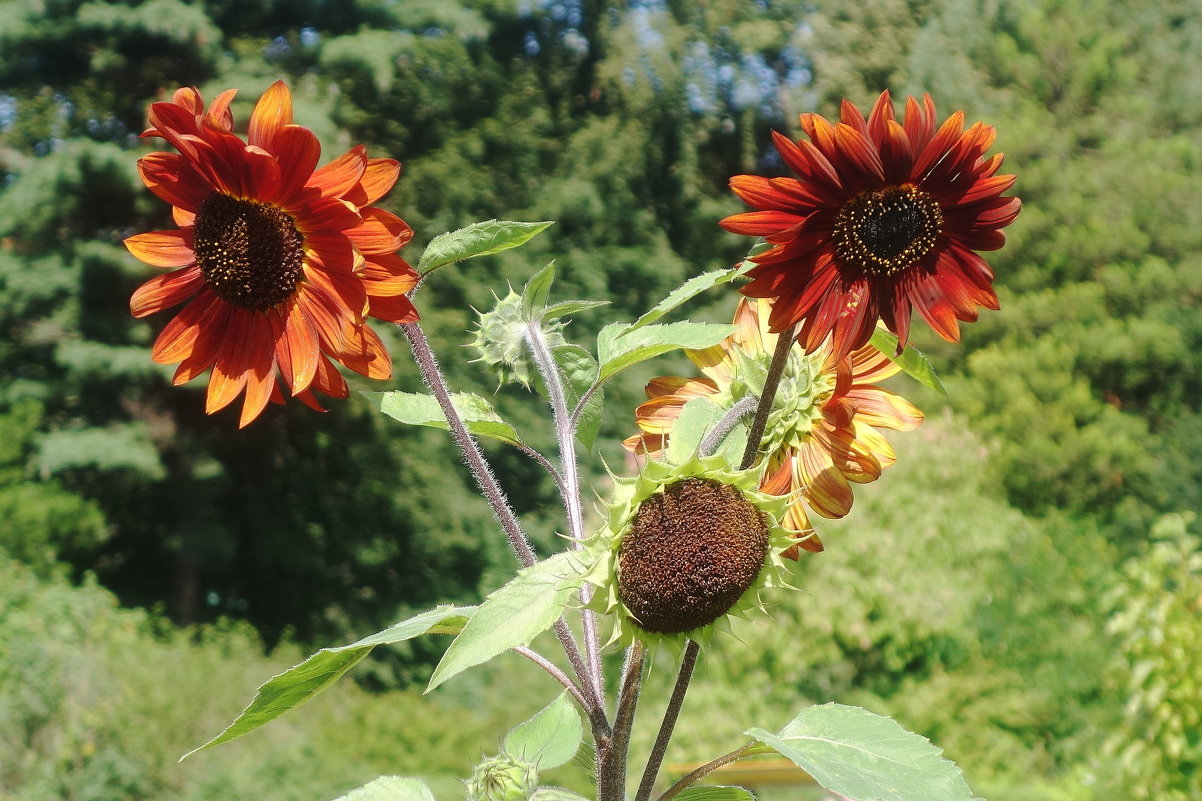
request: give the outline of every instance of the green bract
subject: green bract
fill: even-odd
[[[680,465],[650,459],[636,478],[615,478],[613,502],[608,506],[605,526],[586,543],[595,563],[586,579],[599,588],[592,602],[593,609],[613,616],[615,626],[609,642],[663,644],[678,653],[688,639],[706,643],[720,627],[728,626],[728,617],[762,607],[760,592],[767,587],[786,586],[782,553],[796,543],[795,534],[779,525],[789,501],[788,496],[773,496],[758,492],[758,470],[732,471],[723,457],[692,458]]]

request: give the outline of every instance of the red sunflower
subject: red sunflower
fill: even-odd
[[[772,247],[756,257],[743,293],[751,297],[776,298],[770,324],[775,333],[803,320],[799,338],[811,353],[832,333],[836,360],[867,343],[879,317],[904,345],[915,306],[936,332],[949,342],[959,340],[959,321],[974,321],[979,307],[998,309],[991,268],[975,251],[998,250],[1006,241],[1001,229],[1017,218],[1022,201],[1001,195],[1014,183],[1014,175],[997,175],[1004,155],[984,156],[995,139],[995,128],[978,122],[964,131],[964,113],[958,110],[939,126],[931,97],[908,98],[903,123],[897,123],[888,91],[882,93],[867,118],[848,100],[842,103],[841,121],[833,125],[819,114],[801,114],[801,126],[811,141],[792,141],[774,131],[774,142],[783,160],[800,178],[739,175],[731,179],[732,190],[756,211],[732,215],[720,223],[731,232],[764,237]]]
[[[144,283],[131,297],[131,312],[138,318],[187,302],[154,341],[152,360],[166,364],[180,362],[173,381],[177,386],[211,369],[205,412],[214,413],[244,393],[240,427],[254,420],[269,402],[284,403],[280,380],[293,396],[321,411],[312,390],[337,398],[350,394],[335,362],[370,378],[390,378],[391,360],[381,340],[365,323],[367,316],[391,322],[413,322],[418,316],[406,294],[417,282],[417,274],[395,252],[411,238],[412,230],[397,216],[371,205],[392,188],[401,170],[398,161],[369,157],[360,145],[317,170],[321,147],[312,131],[292,123],[291,93],[282,81],[265,91],[252,112],[246,142],[236,135],[229,106],[237,90],[224,91],[206,108],[196,88],[176,90],[172,101],[151,104],[145,137],[163,137],[179,153],[153,152],[137,162],[142,180],[153,193],[172,204],[177,229],[140,234],[124,240],[131,253],[148,264],[171,270]]]

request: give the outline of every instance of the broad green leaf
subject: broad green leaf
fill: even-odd
[[[549,306],[543,311],[542,318],[544,320],[559,318],[592,308],[609,305],[610,301],[576,300],[567,300]]]
[[[449,426],[438,402],[432,395],[397,391],[385,392],[362,392],[384,413],[403,423],[427,426],[448,430]],[[521,440],[513,426],[502,419],[487,399],[471,393],[453,393],[452,404],[468,429],[473,435],[495,439],[513,445],[521,445]]]
[[[522,245],[551,225],[554,221],[532,222],[503,221],[494,219],[475,223],[458,230],[439,235],[428,244],[417,266],[418,274],[425,275],[440,267],[467,259],[496,253]]]
[[[717,344],[736,330],[734,325],[679,322],[663,325],[647,325],[631,332],[625,324],[611,324],[604,327],[598,335],[598,355],[601,366],[598,381],[603,382],[620,371],[640,362],[680,348],[701,349]]]
[[[723,411],[719,406],[706,398],[698,397],[688,401],[681,410],[680,415],[673,425],[666,454],[669,462],[680,464],[687,462],[697,451],[702,439],[711,427],[722,417]]]
[[[925,386],[946,396],[950,395],[930,363],[921,352],[908,344],[900,355],[895,356],[899,338],[889,331],[880,327],[876,328],[870,341],[872,345],[893,361],[906,373]]]
[[[583,348],[577,345],[568,344],[559,346],[553,349],[553,356],[562,376],[567,405],[570,411],[575,409],[581,397],[594,383],[598,374],[598,366],[596,360]],[[595,441],[601,421],[604,402],[604,392],[599,387],[588,399],[577,420],[576,437],[586,449],[591,450]]]
[[[572,791],[560,787],[544,786],[536,789],[529,797],[529,801],[590,801],[586,797]]]
[[[534,766],[539,771],[551,769],[567,763],[576,754],[583,736],[583,730],[580,717],[566,691],[531,718],[513,729],[504,737],[503,748],[506,754]]]
[[[716,285],[728,282],[738,274],[738,269],[730,269],[709,272],[693,277],[671,292],[666,298],[640,317],[628,328],[624,334],[638,329],[657,320],[689,300]]]
[[[475,608],[442,605],[349,645],[322,649],[301,663],[274,677],[259,687],[255,697],[231,725],[216,737],[181,757],[181,761],[195,753],[244,735],[307,701],[331,685],[368,654],[375,646],[400,642],[425,634],[451,634],[461,632]]]
[[[382,776],[334,800],[335,801],[435,801],[432,792],[423,780],[415,778],[405,778],[394,776]]]
[[[584,569],[580,563],[581,555],[573,552],[561,552],[519,572],[516,578],[489,595],[465,626],[463,631],[452,643],[434,671],[426,691],[430,691],[467,668],[480,664],[513,647],[527,645],[537,635],[551,626],[571,601],[583,579]]]
[[[529,279],[522,293],[522,317],[528,322],[536,323],[541,321],[543,314],[555,276],[555,262],[551,261]]]
[[[735,786],[712,786],[704,785],[690,787],[684,790],[675,797],[681,801],[755,801],[755,796],[747,789]]]
[[[970,801],[974,798],[959,768],[941,756],[942,752],[925,737],[905,730],[894,721],[859,708],[835,704],[809,707],[793,719],[777,735],[758,728],[745,732],[794,762],[827,789],[856,801]]]

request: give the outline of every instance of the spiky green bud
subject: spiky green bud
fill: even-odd
[[[526,763],[503,754],[487,759],[477,765],[471,778],[467,781],[466,796],[467,801],[526,801],[537,785],[538,775],[534,767]]]
[[[479,361],[484,362],[498,377],[500,383],[515,382],[529,389],[537,374],[537,368],[526,345],[529,325],[523,315],[522,298],[511,290],[504,298],[499,299],[491,311],[479,314],[474,340],[468,344],[479,353]],[[556,319],[541,323],[548,347],[552,349],[566,343],[561,331],[563,323]]]

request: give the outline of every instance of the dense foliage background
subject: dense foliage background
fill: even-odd
[[[740,206],[725,189],[730,174],[782,170],[767,137],[772,127],[798,137],[797,112],[836,114],[841,97],[868,105],[880,90],[933,93],[940,110],[995,124],[1025,208],[993,263],[1004,308],[967,328],[961,347],[918,336],[953,392],[949,401],[904,386],[930,415],[923,430],[897,439],[902,461],[879,484],[862,489],[852,517],[823,529],[828,551],[801,563],[800,594],[708,656],[674,759],[701,759],[730,748],[745,725],[778,725],[803,701],[861,702],[931,736],[965,767],[975,790],[994,799],[1190,799],[1202,792],[1202,557],[1190,514],[1202,501],[1202,90],[1202,17],[1191,0],[1122,4],[1093,0],[887,0],[867,4],[723,0],[437,0],[130,2],[9,0],[0,4],[0,573],[0,796],[6,799],[255,798],[332,797],[385,771],[454,776],[551,690],[515,663],[466,685],[469,701],[443,716],[407,688],[426,673],[438,643],[420,643],[364,670],[364,686],[298,714],[294,724],[174,768],[174,758],[228,721],[256,684],[308,649],[368,633],[436,600],[471,600],[499,584],[511,557],[443,435],[393,425],[355,397],[325,415],[275,407],[243,433],[229,413],[205,418],[200,386],[169,388],[170,369],[151,364],[147,347],[164,320],[133,321],[127,297],[149,273],[120,246],[123,236],[170,225],[166,206],[141,188],[134,169],[146,104],[182,85],[243,90],[234,112],[244,121],[257,94],[281,76],[294,88],[298,119],[320,135],[328,159],[357,141],[406,163],[399,187],[383,202],[417,230],[410,257],[435,234],[486,217],[560,221],[526,249],[436,274],[416,299],[455,387],[491,393],[495,382],[461,350],[473,312],[555,256],[564,295],[613,300],[605,315],[635,315],[687,276],[735,263],[747,245],[715,224]],[[553,490],[524,456],[496,450],[498,472],[541,543],[550,544],[558,511]],[[613,391],[604,431],[624,437],[640,392],[638,376]],[[540,443],[542,411],[505,389],[497,401]],[[724,734],[701,722],[711,704],[759,711]],[[393,336],[398,388],[418,389],[417,373]],[[488,691],[490,680],[531,686],[529,703]],[[703,316],[727,318],[730,297],[711,297]],[[572,324],[579,338],[603,319],[591,311]]]

